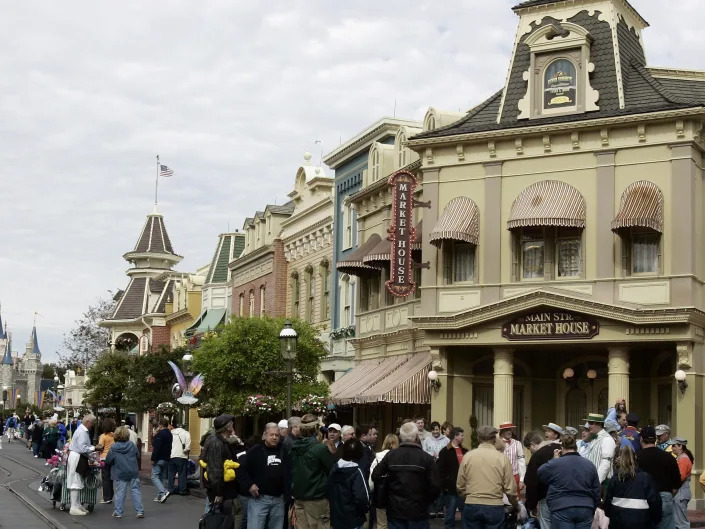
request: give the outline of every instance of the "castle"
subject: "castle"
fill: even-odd
[[[36,325],[33,328],[29,342],[26,346],[24,353],[20,358],[19,353],[12,351],[12,334],[7,331],[7,324],[3,325],[2,317],[0,313],[0,352],[3,356],[0,362],[0,388],[7,390],[7,398],[3,404],[8,408],[18,407],[20,403],[29,404],[36,404],[41,402],[40,387],[42,369],[41,354],[38,343]]]

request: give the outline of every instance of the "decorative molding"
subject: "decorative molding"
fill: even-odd
[[[670,334],[671,330],[669,327],[629,327],[625,329],[625,334],[630,335],[656,334]]]
[[[515,146],[517,155],[522,155],[524,151],[523,150],[523,141],[521,137],[517,137],[519,138],[515,138]]]
[[[637,127],[637,131],[638,141],[641,142],[645,142],[646,140],[646,125],[644,124],[639,124]]]
[[[572,147],[575,151],[576,150],[580,149],[580,133],[576,131],[575,131],[571,133],[571,139]]]
[[[433,164],[434,162],[434,155],[433,150],[430,146],[425,149],[425,158],[427,163],[429,164]]]
[[[551,152],[552,148],[551,141],[551,136],[547,134],[543,135],[543,144],[544,152],[547,153]]]
[[[447,340],[459,340],[478,339],[478,332],[440,332],[440,338]]]
[[[489,140],[488,145],[489,156],[492,158],[496,157],[496,148],[495,141],[490,141]]]
[[[678,356],[678,368],[686,370],[693,368],[693,342],[680,342],[676,344],[676,349]]]
[[[609,130],[605,128],[604,128],[600,130],[601,143],[603,147],[605,147],[609,146]]]
[[[685,135],[684,120],[681,119],[676,121],[676,137],[679,138],[685,138]]]
[[[458,144],[456,147],[456,151],[458,159],[458,161],[464,161],[465,159],[464,147],[463,144]]]

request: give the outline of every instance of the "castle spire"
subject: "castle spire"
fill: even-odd
[[[39,348],[37,336],[36,325],[36,323],[33,327],[31,339],[32,341],[32,351],[34,354],[41,355],[41,352]]]
[[[3,325],[2,318],[1,303],[0,306],[0,339],[7,339],[7,334],[6,329]]]
[[[11,340],[8,339],[7,341],[5,354],[2,360],[1,365],[13,365],[13,362],[11,352]]]

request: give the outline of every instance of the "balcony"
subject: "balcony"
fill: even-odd
[[[411,327],[410,326],[409,318],[419,311],[420,307],[420,300],[415,299],[408,301],[357,314],[356,318],[357,322],[358,337],[362,338],[369,335],[396,331]]]

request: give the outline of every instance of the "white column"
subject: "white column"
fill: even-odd
[[[513,421],[513,349],[505,348],[494,349],[494,427],[502,422]]]
[[[614,346],[608,348],[608,406],[611,407],[618,399],[623,398],[627,400],[627,409],[630,409],[629,380],[629,348],[625,346]],[[604,413],[604,409],[595,411]]]

